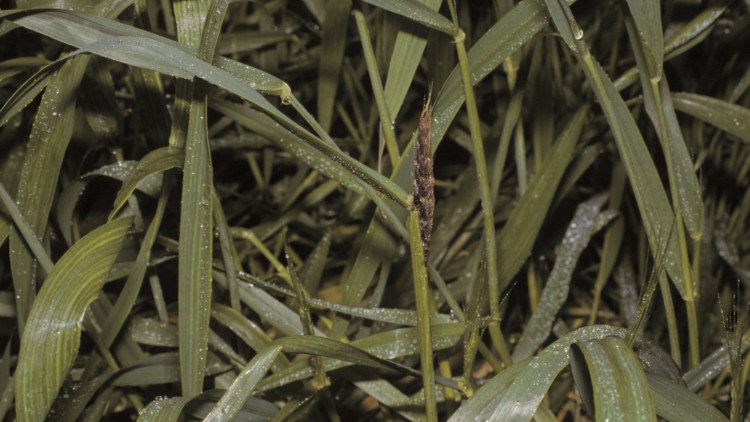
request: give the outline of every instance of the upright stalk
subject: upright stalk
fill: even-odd
[[[450,0],[449,5],[452,19],[456,30],[454,39],[464,90],[470,133],[480,192],[480,199],[482,207],[484,238],[487,260],[487,273],[490,316],[489,332],[493,345],[503,361],[507,366],[512,363],[509,351],[500,327],[500,296],[498,276],[496,241],[492,198],[490,194],[490,185],[484,149],[481,135],[479,115],[473,90],[471,77],[465,44],[465,34],[459,27],[455,0]]]
[[[417,317],[418,341],[425,401],[425,410],[428,422],[434,422],[438,421],[435,389],[435,384],[431,336],[431,313],[429,303],[430,294],[424,253],[420,228],[420,221],[417,210],[410,206],[408,218],[409,242],[411,254]]]

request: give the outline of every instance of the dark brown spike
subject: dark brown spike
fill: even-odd
[[[431,136],[432,109],[430,103],[431,95],[430,90],[419,121],[418,133],[414,153],[414,165],[415,169],[413,183],[414,207],[418,214],[420,225],[420,232],[425,260],[427,262],[433,222],[433,213],[435,204],[434,187],[434,178],[432,157]]]

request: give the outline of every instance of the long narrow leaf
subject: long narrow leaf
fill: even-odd
[[[575,215],[570,223],[560,246],[561,252],[557,259],[543,291],[536,310],[528,322],[526,327],[513,352],[513,361],[519,361],[531,356],[548,336],[558,312],[567,298],[574,269],[580,255],[589,242],[593,234],[600,228],[602,222],[608,222],[614,215],[606,215],[600,214],[600,210],[607,198],[605,194],[599,194],[579,205]],[[597,221],[600,217],[605,217],[603,221]]]
[[[615,337],[579,342],[571,347],[571,367],[578,389],[588,401],[584,401],[587,405],[589,412],[599,420],[623,420],[656,421],[656,410],[644,371],[636,355],[623,340]]]
[[[609,78],[599,64],[590,54],[581,37],[576,39],[576,53],[594,89],[595,94],[607,119],[634,193],[652,251],[665,250],[664,266],[682,297],[688,300],[693,300],[694,287],[687,284],[682,272],[683,265],[689,269],[689,263],[682,263],[677,236],[674,230],[670,230],[674,223],[674,214],[657,171],[653,160],[646,146],[642,135],[624,101],[617,91]],[[563,31],[570,31],[572,16],[553,16],[554,24]],[[544,0],[552,7],[559,7],[560,0]]]
[[[20,421],[43,421],[76,356],[80,342],[80,325],[87,307],[99,294],[103,281],[121,250],[123,242],[132,223],[132,219],[118,219],[91,232],[74,245],[58,262],[46,280],[33,307],[21,340],[21,348],[16,376],[16,414]]]
[[[688,93],[676,93],[672,96],[675,109],[711,124],[718,128],[738,137],[745,142],[750,142],[750,109],[718,99],[696,94]]]

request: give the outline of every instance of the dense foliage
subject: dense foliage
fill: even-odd
[[[0,419],[25,421],[60,420],[450,420],[742,420],[748,370],[746,349],[750,191],[750,5],[747,1],[653,0],[353,0],[162,0],[17,0],[0,2],[0,342]]]

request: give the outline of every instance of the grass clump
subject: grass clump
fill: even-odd
[[[228,0],[16,2],[0,12],[0,246],[0,341],[0,418],[11,420],[453,420],[741,420],[747,374],[744,313],[736,327],[725,328],[720,308],[747,302],[748,143],[750,139],[748,6],[740,2],[503,0],[488,3],[424,0],[232,2]]]

